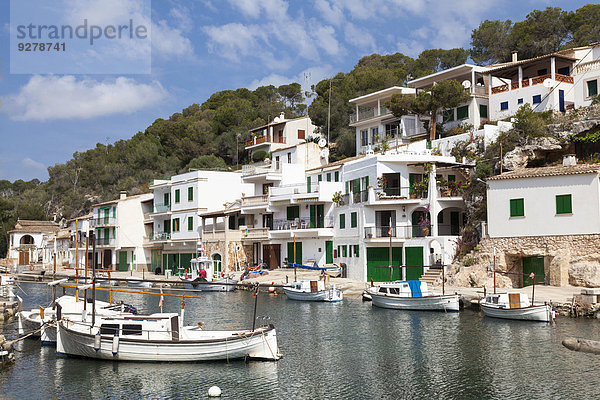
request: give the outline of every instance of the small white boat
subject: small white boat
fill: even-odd
[[[480,300],[480,305],[481,309],[486,316],[506,319],[551,322],[555,316],[554,312],[549,304],[531,304],[527,294],[521,293],[502,293],[500,294],[488,294],[484,299]]]
[[[384,283],[367,289],[367,293],[371,296],[373,306],[384,308],[404,310],[441,311],[446,311],[459,312],[459,299],[457,294],[448,295],[436,294],[429,294],[426,282],[414,281],[394,281],[396,282]]]
[[[65,295],[57,299],[55,303],[58,307],[42,307],[28,311],[22,311],[18,313],[18,336],[22,337],[32,333],[30,337],[35,338],[40,338],[43,345],[52,345],[56,343],[56,323],[58,311],[60,307],[60,317],[66,317],[80,321],[84,319],[91,318],[92,308],[92,303],[88,300],[86,305],[84,298],[77,301],[74,296]],[[134,314],[138,311],[129,305],[125,304],[112,304],[100,301],[96,301],[96,315],[109,315]],[[85,305],[85,314],[84,311],[84,303]]]
[[[325,288],[325,285],[323,281],[312,281],[303,280],[292,283],[288,286],[283,287],[284,292],[288,298],[292,300],[336,302],[343,300],[343,294],[341,290],[335,287],[335,285],[329,288]]]
[[[16,283],[14,277],[10,276],[4,276],[0,275],[0,296],[5,298],[12,299],[17,298],[15,291]]]
[[[127,285],[128,287],[139,288],[149,288],[153,287],[154,283],[149,281],[143,280],[142,278],[134,276],[133,276],[126,278]]]
[[[203,330],[198,326],[182,326],[180,315],[172,313],[159,313],[146,316],[124,317],[104,317],[97,319],[95,325],[62,319],[58,325],[57,354],[107,360],[128,361],[147,361],[186,362],[236,359],[247,358],[267,360],[277,360],[281,357],[278,348],[275,328],[271,325],[258,328],[254,330],[218,331]]]
[[[220,273],[220,261],[211,259],[207,257],[199,257],[191,260],[191,270],[188,274],[187,270],[185,275],[179,279],[184,283],[184,288],[209,292],[227,292],[236,290],[236,285],[238,280],[233,279],[233,274]],[[214,270],[216,265],[217,271]]]

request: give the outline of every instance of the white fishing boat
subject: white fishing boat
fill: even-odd
[[[133,276],[131,276],[125,279],[128,287],[139,288],[150,288],[154,286],[154,282],[147,281],[139,277]]]
[[[17,297],[15,292],[16,284],[14,277],[10,276],[6,276],[0,275],[0,296],[9,299],[13,299]]]
[[[277,344],[276,331],[272,324],[253,330],[221,331],[205,331],[199,326],[182,326],[182,315],[171,313],[159,313],[146,316],[124,317],[98,317],[94,325],[63,319],[58,323],[57,354],[108,360],[127,361],[149,361],[182,362],[225,360],[247,358],[267,360],[278,360],[280,356]]]
[[[337,302],[343,300],[343,294],[341,290],[335,287],[335,285],[326,289],[324,281],[315,281],[301,280],[283,287],[284,292],[288,298],[292,300],[309,301],[314,301]]]
[[[521,293],[502,293],[498,294],[492,294],[486,295],[484,299],[480,300],[480,308],[486,316],[497,318],[534,321],[551,322],[555,316],[554,312],[549,304],[531,304],[527,294]]]
[[[324,273],[332,277],[339,277],[342,273],[342,269],[339,265],[335,264],[326,264],[323,269]]]
[[[40,338],[43,345],[53,345],[56,341],[56,320],[65,317],[80,321],[88,318],[92,311],[92,304],[89,298],[86,304],[84,298],[77,301],[75,296],[64,295],[55,300],[55,306],[42,307],[28,311],[22,311],[18,313],[18,335],[21,337],[28,335],[33,338]],[[101,301],[96,301],[96,313],[99,315],[116,315],[136,313],[135,307],[125,304],[112,304]]]
[[[448,295],[440,294],[429,294],[426,282],[416,281],[396,281],[394,282],[384,283],[367,289],[367,293],[371,296],[372,301],[372,305],[383,308],[404,310],[443,311],[459,312],[459,298],[457,294]]]
[[[235,291],[238,280],[233,279],[233,274],[229,274],[221,272],[221,265],[219,260],[213,260],[207,257],[198,257],[191,260],[191,270],[188,274],[187,270],[184,276],[179,277],[184,284],[184,288],[205,291],[215,291],[222,292]]]

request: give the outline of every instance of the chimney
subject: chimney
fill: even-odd
[[[568,154],[563,156],[563,166],[573,166],[577,164],[577,160],[575,155],[573,154]]]
[[[517,51],[513,51],[512,54],[512,62],[517,62],[518,60],[518,53]]]
[[[120,191],[120,200],[122,200],[126,198],[127,196],[127,192],[125,191]]]
[[[280,115],[280,119],[281,121],[285,120],[285,116],[284,112],[281,112]]]

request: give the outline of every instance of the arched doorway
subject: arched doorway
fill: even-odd
[[[220,254],[216,253],[212,255],[213,265],[213,270],[215,275],[220,275],[222,271],[222,258]]]
[[[23,235],[20,240],[20,244],[34,244],[34,238],[30,235]]]
[[[415,210],[412,214],[411,221],[412,219],[412,237],[422,237],[429,236],[431,232],[431,220],[429,212],[422,209],[420,210]]]
[[[439,212],[437,217],[438,227],[438,234],[442,236],[456,236],[460,235],[460,230],[463,224],[461,224],[461,219],[460,217],[462,210],[458,208],[450,207],[444,209]]]

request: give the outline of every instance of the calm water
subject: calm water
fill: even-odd
[[[554,325],[493,320],[469,311],[453,314],[406,312],[378,309],[354,299],[338,304],[313,304],[289,301],[283,294],[277,297],[260,294],[258,315],[269,315],[277,329],[279,346],[285,357],[278,362],[154,363],[118,363],[56,357],[54,348],[40,347],[39,342],[27,340],[18,345],[16,365],[0,373],[0,398],[25,399],[52,398],[85,398],[102,399],[117,398],[172,399],[205,398],[209,386],[218,385],[223,391],[223,398],[237,399],[284,398],[337,398],[400,399],[404,398],[485,399],[599,399],[600,357],[567,351],[559,344],[566,335],[600,340],[600,322],[562,318]],[[245,328],[251,325],[253,301],[251,293],[240,292],[203,294],[202,299],[186,299],[186,324],[202,321],[210,328]],[[23,285],[29,295],[25,300],[25,307],[30,308],[50,300],[50,291],[38,285]],[[158,298],[116,293],[113,298],[127,300],[143,311],[157,311]],[[181,304],[179,299],[165,298],[165,311],[178,311]],[[1,327],[7,335],[14,336],[14,323]]]

